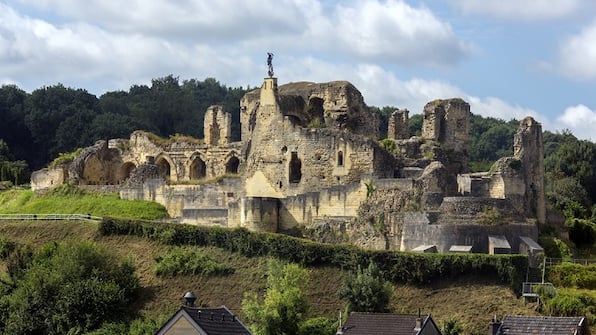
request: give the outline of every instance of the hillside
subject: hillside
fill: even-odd
[[[98,233],[96,223],[78,222],[50,222],[34,221],[14,222],[10,221],[0,224],[0,236],[24,243],[30,243],[37,247],[49,241],[76,240],[89,240],[107,248],[124,257],[132,257],[136,266],[136,272],[141,280],[142,291],[135,305],[135,313],[153,319],[166,317],[176,310],[185,291],[192,290],[198,295],[200,304],[210,306],[226,305],[242,318],[241,301],[244,291],[262,291],[265,285],[266,259],[262,257],[249,258],[212,247],[201,248],[195,247],[219,262],[230,265],[236,270],[232,275],[211,277],[195,276],[185,276],[170,278],[159,278],[154,275],[152,269],[155,257],[168,251],[174,247],[132,236],[103,236]],[[419,286],[394,284],[394,294],[390,306],[397,312],[416,313],[419,307],[424,313],[429,312],[438,321],[456,318],[466,325],[466,329],[472,334],[484,334],[492,315],[517,314],[535,315],[534,304],[525,304],[513,294],[508,287],[491,278],[470,275],[454,280],[435,282],[429,285]],[[344,301],[339,300],[335,295],[346,272],[333,267],[324,266],[309,268],[310,276],[307,295],[312,307],[309,315],[314,316],[336,317],[338,310],[343,309]],[[4,264],[0,269],[4,270]]]

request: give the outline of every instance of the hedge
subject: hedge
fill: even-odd
[[[425,284],[440,278],[451,278],[467,274],[486,274],[495,275],[504,283],[509,284],[514,291],[519,293],[521,288],[528,262],[527,256],[523,255],[452,254],[433,254],[402,252],[390,250],[365,250],[352,245],[319,243],[286,235],[262,232],[254,232],[241,228],[206,227],[171,223],[163,223],[124,219],[104,218],[98,228],[102,235],[131,235],[143,237],[170,245],[214,246],[249,257],[258,256],[269,256],[307,266],[331,265],[344,269],[354,271],[359,267],[367,267],[370,261],[374,261],[384,273],[387,280],[397,283]]]

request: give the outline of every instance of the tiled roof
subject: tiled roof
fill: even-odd
[[[251,333],[228,309],[224,306],[216,308],[203,308],[182,306],[182,309],[186,311],[199,326],[209,335],[251,335]]]
[[[344,326],[342,327],[344,335],[413,335],[416,324],[417,315],[384,313],[373,313],[351,312]],[[424,314],[422,317],[422,325],[430,317]]]
[[[537,334],[544,335],[565,335],[582,334],[578,331],[585,322],[583,317],[563,317],[541,316],[505,316],[502,322],[499,334],[508,335],[533,335]]]

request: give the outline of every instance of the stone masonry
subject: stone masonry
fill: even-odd
[[[408,115],[409,111],[406,109],[402,110],[398,109],[391,114],[388,121],[388,138],[396,140],[400,140],[409,138],[409,132]]]

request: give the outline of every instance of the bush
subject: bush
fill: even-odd
[[[0,237],[0,259],[4,259],[7,258],[10,253],[15,250],[16,246],[16,242],[11,241],[4,237]]]
[[[561,240],[555,237],[551,236],[540,236],[538,241],[540,245],[544,247],[546,257],[565,259],[563,260],[570,260],[572,257],[571,249]]]
[[[154,269],[157,276],[197,275],[202,275],[206,276],[213,275],[225,275],[233,273],[234,269],[231,267],[217,262],[213,260],[206,255],[200,252],[191,250],[186,250],[181,248],[177,248],[163,256],[157,256],[155,259],[156,263]]]
[[[547,268],[547,276],[548,280],[558,287],[566,287],[586,289],[592,290],[596,289],[596,264],[592,264],[587,266],[578,264],[566,263],[553,266]]]
[[[328,335],[333,334],[337,331],[338,324],[337,320],[323,317],[318,317],[316,318],[308,319],[299,325],[298,335]]]
[[[360,267],[367,267],[371,261],[376,263],[384,274],[385,279],[394,282],[418,284],[429,283],[433,280],[473,273],[495,275],[503,282],[508,283],[516,292],[520,291],[529,259],[524,255],[450,254],[423,254],[386,250],[382,251],[366,250],[350,245],[324,244],[280,234],[260,232],[251,232],[243,228],[231,229],[216,227],[208,227],[108,218],[104,218],[99,226],[100,233],[106,235],[133,235],[161,241],[171,245],[214,246],[249,257],[256,256],[268,256],[303,265],[317,265],[326,264],[336,266],[343,269],[355,271]]]
[[[90,243],[81,243],[63,244],[51,243],[44,246],[30,261],[18,277],[12,277],[16,285],[14,290],[0,299],[0,308],[4,313],[0,327],[7,334],[76,334],[83,333],[99,328],[103,322],[116,320],[123,317],[127,307],[132,301],[139,282],[134,273],[134,266],[128,261],[120,261],[114,256]]]
[[[586,316],[591,324],[596,313],[596,299],[585,293],[560,293],[557,296],[546,300],[544,305],[546,313],[557,316]]]

